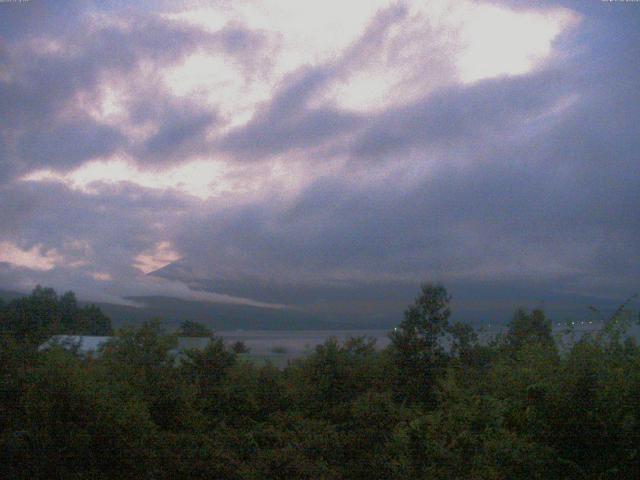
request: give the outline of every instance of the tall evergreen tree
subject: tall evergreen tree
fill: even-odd
[[[391,341],[398,364],[403,385],[399,388],[408,400],[425,400],[430,399],[437,377],[441,375],[446,364],[446,355],[444,349],[443,342],[448,330],[451,312],[449,306],[451,297],[442,285],[424,284],[421,288],[420,294],[412,305],[405,311],[404,318],[399,327],[390,334]]]

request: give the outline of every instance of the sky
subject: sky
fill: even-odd
[[[0,289],[27,291],[40,283],[94,301],[135,304],[131,297],[156,296],[308,311],[335,316],[400,314],[422,282],[440,282],[447,286],[458,309],[472,316],[499,316],[519,305],[542,305],[558,312],[592,302],[620,302],[640,289],[640,3],[617,1],[504,1],[273,0],[137,2],[25,0],[0,3]]]

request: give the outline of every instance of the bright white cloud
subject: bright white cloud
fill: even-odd
[[[35,171],[25,176],[20,180],[37,182],[46,181],[59,181],[76,190],[91,194],[99,192],[98,187],[102,184],[115,184],[126,182],[147,188],[166,190],[174,190],[203,199],[229,192],[235,186],[225,182],[226,166],[222,162],[198,160],[163,170],[145,170],[139,167],[131,160],[120,157],[115,157],[108,159],[91,161],[68,173],[60,173],[47,169]]]
[[[135,259],[134,267],[146,274],[150,273],[163,267],[179,259],[180,255],[175,251],[169,242],[164,241],[156,244],[153,248],[138,255]]]
[[[555,9],[544,12],[532,12],[513,11],[491,5],[475,5],[459,12],[458,17],[461,27],[462,48],[457,57],[457,65],[461,82],[467,83],[502,75],[517,75],[529,72],[552,54],[553,41],[564,31],[575,24],[578,19],[577,15],[567,9]]]
[[[273,92],[274,84],[265,76],[252,77],[243,71],[242,66],[234,62],[232,58],[216,53],[197,52],[191,55],[179,64],[166,68],[163,73],[163,80],[172,94],[181,97],[193,97],[203,101],[215,108],[225,121],[226,129],[246,123],[252,116],[258,104],[268,100]]]
[[[330,84],[322,98],[346,109],[369,112],[408,102],[440,86],[459,82],[470,83],[486,78],[527,73],[553,55],[553,40],[577,22],[577,15],[565,8],[542,11],[515,11],[504,7],[472,1],[439,0],[431,2],[403,2],[404,12],[393,19],[388,27],[380,32],[374,48],[364,53],[364,58],[349,60],[345,71]],[[264,2],[242,2],[179,12],[168,16],[216,31],[229,23],[266,33],[271,44],[260,74],[249,76],[229,58],[216,54],[196,54],[165,72],[165,80],[175,94],[186,96],[201,96],[220,108],[233,126],[245,123],[260,103],[268,99],[284,75],[306,65],[317,65],[341,60],[341,56],[348,54],[379,12],[399,5],[391,0],[338,2],[288,1],[275,0]]]
[[[552,55],[552,44],[559,34],[576,22],[576,15],[566,9],[555,9],[543,13],[515,11],[500,7],[473,2],[457,2],[411,3],[407,15],[385,32],[376,49],[346,77],[335,82],[327,96],[343,108],[366,112],[382,110],[391,106],[407,103],[423,96],[436,88],[458,82],[469,83],[496,76],[526,74]]]
[[[167,17],[188,21],[216,32],[225,25],[243,25],[253,30],[274,33],[280,50],[276,63],[280,72],[293,70],[304,64],[316,64],[330,60],[340,53],[362,34],[371,18],[382,8],[390,4],[390,0],[353,0],[346,2],[339,0],[328,0],[324,2],[285,0],[263,0],[259,1],[243,1],[215,4],[205,8],[188,9],[167,15]]]
[[[76,119],[79,113],[100,124],[116,128],[127,137],[114,156],[95,158],[66,173],[47,168],[28,173],[20,180],[34,182],[58,181],[73,190],[100,196],[104,186],[126,183],[149,189],[177,192],[194,197],[192,205],[208,210],[224,210],[242,203],[285,203],[317,179],[345,176],[341,164],[349,155],[348,148],[335,148],[335,144],[310,147],[296,145],[296,150],[250,163],[215,150],[215,143],[227,130],[245,124],[286,85],[288,74],[307,66],[327,66],[328,82],[314,92],[310,107],[333,107],[363,113],[376,113],[414,101],[441,87],[507,75],[522,75],[536,69],[555,56],[554,42],[577,21],[577,15],[566,9],[521,10],[466,0],[411,1],[398,4],[393,0],[331,1],[269,0],[226,2],[200,9],[184,9],[164,16],[169,19],[194,24],[216,33],[228,27],[255,32],[265,43],[256,44],[256,52],[222,52],[219,45],[195,45],[193,51],[168,66],[165,59],[145,59],[130,73],[105,74],[96,88],[78,91],[60,116]],[[62,245],[57,251],[38,246],[25,250],[9,242],[0,243],[0,261],[53,275],[65,259],[64,267],[82,273],[81,285],[87,278],[99,283],[99,289],[120,281],[119,291],[155,294],[159,292],[205,301],[241,301],[190,290],[187,286],[152,283],[144,275],[177,260],[182,256],[169,241],[157,241],[154,247],[117,259],[118,265],[94,265],[85,259],[95,257],[82,245]],[[464,169],[464,163],[478,160],[474,155],[452,155],[449,144],[440,152],[421,145],[418,152],[403,153],[402,161],[365,168],[362,173],[350,173],[353,191],[386,184],[395,177],[407,191],[437,173],[435,165]],[[136,152],[146,152],[144,142],[171,124],[171,112],[162,111],[177,105],[184,108],[186,119],[192,105],[216,117],[203,133],[213,152],[203,157],[204,148],[178,150],[180,157],[156,166],[146,157],[144,167],[137,163]],[[533,135],[537,123],[547,128],[549,117],[570,107],[575,100],[569,97],[539,119],[533,117],[522,123]],[[137,102],[157,93],[159,101],[151,115],[135,114]],[[118,271],[130,271],[137,268],[139,277],[125,285]],[[59,45],[42,43],[32,46],[48,54],[59,53]],[[122,29],[131,28],[131,22],[124,20],[106,24]],[[375,35],[362,37],[371,25],[379,25]],[[161,222],[178,223],[169,211]],[[97,28],[110,18],[107,14],[96,19]],[[157,239],[172,238],[169,227]],[[525,135],[515,125],[510,135]],[[389,8],[389,16],[377,15]],[[9,74],[0,70],[0,80]],[[362,273],[364,279],[371,273],[368,269]],[[318,232],[325,227],[316,221]]]
[[[249,202],[268,191],[276,191],[281,195],[289,194],[293,195],[312,179],[308,178],[305,160],[290,156],[273,158],[271,162],[255,165],[240,165],[220,160],[198,159],[164,169],[145,169],[140,167],[130,159],[122,156],[117,156],[110,158],[91,161],[69,172],[62,173],[49,169],[38,170],[24,176],[19,180],[27,182],[44,182],[51,181],[64,183],[68,188],[90,194],[99,194],[101,185],[130,183],[144,188],[175,191],[203,200],[215,198],[224,198],[227,204]],[[326,162],[318,169],[318,173],[330,171],[333,166],[330,162]]]
[[[254,31],[265,32],[270,43],[257,72],[247,75],[244,69],[230,58],[217,53],[198,53],[191,56],[184,62],[166,69],[164,79],[172,92],[178,95],[200,97],[219,108],[231,126],[241,125],[250,119],[259,104],[269,99],[284,75],[306,65],[316,65],[335,60],[340,55],[361,35],[376,12],[388,4],[388,0],[365,0],[316,2],[268,0],[259,2],[237,2],[197,9],[190,9],[167,15],[168,18],[189,22],[214,32],[228,24],[239,25]]]
[[[98,281],[109,281],[113,280],[112,276],[108,273],[104,272],[91,272],[89,275],[94,279]]]
[[[17,267],[21,267],[41,271],[47,271],[54,268],[64,260],[62,256],[54,249],[47,250],[41,245],[36,245],[29,249],[24,249],[11,242],[4,241],[0,243],[0,262],[7,262]]]

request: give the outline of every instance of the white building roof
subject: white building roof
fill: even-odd
[[[79,352],[85,354],[97,351],[100,346],[113,338],[110,336],[99,336],[77,335],[55,335],[38,347],[40,351],[45,350],[54,346],[60,346],[68,349],[77,348]]]

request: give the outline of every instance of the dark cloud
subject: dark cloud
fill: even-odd
[[[82,14],[71,35],[48,25],[55,18],[66,24],[75,22],[46,4],[28,14],[10,11],[16,23],[0,26],[3,41],[0,62],[0,90],[3,119],[0,134],[0,241],[10,241],[25,249],[42,248],[85,261],[76,266],[62,265],[41,273],[4,264],[0,266],[0,282],[6,287],[40,280],[98,291],[106,282],[90,278],[93,272],[110,274],[107,290],[112,297],[134,288],[135,257],[169,241],[183,259],[157,273],[191,287],[267,302],[282,303],[328,315],[393,315],[411,300],[421,280],[442,280],[452,288],[458,307],[466,316],[505,316],[518,304],[542,304],[561,315],[602,296],[604,303],[629,295],[640,280],[639,154],[640,150],[639,35],[637,6],[584,5],[564,4],[584,15],[578,29],[555,43],[561,54],[528,75],[492,78],[471,84],[439,87],[438,79],[425,80],[430,92],[399,105],[364,114],[331,105],[324,97],[334,81],[345,81],[380,49],[388,29],[407,19],[407,10],[399,6],[381,12],[342,57],[287,74],[249,122],[220,135],[226,121],[217,109],[195,98],[177,98],[142,67],[145,60],[160,65],[175,65],[192,52],[213,51],[239,62],[250,76],[262,68],[260,56],[270,52],[266,35],[232,23],[215,33],[204,32],[184,23],[159,19],[141,8],[131,12],[133,28],[93,24]],[[55,182],[17,182],[16,177],[42,167],[63,171],[121,150],[144,167],[176,165],[195,155],[224,156],[232,167],[245,169],[248,184],[262,173],[249,169],[278,155],[303,181],[296,194],[267,188],[239,201],[240,193],[204,199],[127,184],[95,184],[89,194]],[[144,140],[133,140],[124,126],[105,125],[71,109],[79,93],[99,101],[98,86],[106,79],[132,79],[126,117],[135,125],[152,125]],[[62,53],[27,55],[30,35],[37,31],[53,35],[66,47]],[[414,76],[450,75],[453,62],[434,44],[434,54]],[[302,173],[287,164],[289,155],[304,166]],[[339,166],[326,170],[321,167],[332,162]],[[140,288],[152,294],[153,283]]]
[[[381,158],[388,164],[403,164],[410,169],[423,162],[424,179],[408,181],[402,174],[387,175],[384,182],[366,182],[367,163],[350,163],[346,176],[322,178],[309,186],[293,205],[269,202],[198,220],[180,240],[188,258],[199,259],[194,279],[208,271],[216,285],[240,293],[242,284],[255,295],[277,296],[283,303],[323,298],[344,309],[335,290],[349,291],[356,302],[357,292],[369,292],[369,301],[374,302],[381,290],[402,296],[424,279],[448,281],[468,299],[477,298],[483,284],[515,295],[509,285],[519,284],[519,294],[501,305],[547,300],[560,313],[598,296],[620,298],[630,293],[640,278],[638,256],[635,247],[640,239],[640,218],[634,213],[640,194],[637,183],[639,140],[635,119],[640,116],[635,90],[629,88],[635,65],[610,64],[606,69],[595,63],[589,82],[575,72],[576,65],[557,66],[533,76],[488,80],[477,85],[440,92],[405,108],[382,113],[355,137],[352,160]],[[618,73],[618,88],[608,88],[596,80]],[[205,240],[218,247],[214,252],[202,250]],[[433,153],[433,147],[444,147],[445,154]],[[363,276],[379,287],[363,284]]]
[[[238,128],[227,135],[221,142],[221,148],[235,153],[244,158],[263,158],[268,155],[280,153],[297,148],[313,148],[333,138],[347,134],[363,122],[357,115],[324,107],[312,108],[307,104],[314,93],[321,89],[331,77],[331,68],[321,68],[305,69],[285,78],[284,84],[275,95],[272,101],[246,125]]]
[[[157,79],[144,72],[144,64],[171,65],[198,49],[209,49],[241,53],[261,41],[259,35],[245,34],[238,28],[228,28],[218,32],[208,33],[181,22],[164,20],[130,9],[122,20],[125,25],[102,23],[88,15],[82,15],[73,22],[73,15],[63,15],[61,7],[47,4],[34,9],[26,5],[21,11],[3,4],[0,8],[9,12],[9,16],[23,17],[31,38],[13,36],[9,27],[0,30],[4,48],[0,49],[0,68],[8,73],[8,79],[0,79],[0,103],[3,107],[3,120],[1,130],[0,164],[5,175],[17,175],[35,167],[47,167],[60,170],[72,168],[94,157],[107,155],[118,149],[131,149],[146,161],[166,162],[189,144],[197,144],[204,149],[206,129],[216,121],[216,114],[189,100],[175,99]],[[150,121],[159,124],[158,130],[141,148],[131,144],[125,126],[105,125],[76,109],[79,94],[90,104],[99,105],[101,100],[99,86],[110,79],[127,79],[134,82],[138,75],[153,83],[142,86],[132,84],[130,89],[135,98],[130,106],[132,121]],[[52,23],[59,16],[62,23],[69,26],[69,32],[36,28],[39,22]],[[58,42],[52,52],[41,51],[40,43],[30,47],[29,40]],[[70,12],[80,7],[69,4]]]
[[[389,153],[404,154],[409,148],[433,145],[455,148],[459,143],[483,142],[504,134],[529,118],[541,114],[568,91],[562,72],[552,70],[528,77],[484,81],[469,87],[456,87],[440,91],[408,106],[385,112],[371,122],[367,129],[354,140],[353,154],[355,158],[387,157]],[[548,88],[550,84],[554,85],[553,89]]]
[[[35,2],[4,2],[0,7],[0,34],[4,43],[13,40],[21,41],[35,32],[59,33],[63,32],[70,19],[82,14],[88,6],[88,2],[72,0],[68,1],[42,0]]]
[[[88,120],[54,125],[49,128],[44,127],[31,129],[28,134],[20,144],[18,154],[20,158],[28,159],[30,166],[35,167],[55,167],[74,166],[94,157],[108,155],[127,142],[125,138],[117,129]]]
[[[210,147],[210,143],[207,139],[208,129],[214,126],[218,121],[218,117],[215,113],[188,102],[174,102],[168,104],[148,99],[147,103],[152,102],[156,105],[142,115],[140,110],[145,106],[138,106],[136,118],[145,117],[159,123],[161,127],[142,144],[141,148],[135,150],[139,161],[155,164],[164,163],[179,163],[180,159],[198,153],[204,153]]]
[[[141,252],[151,247],[161,238],[168,236],[175,217],[191,208],[189,200],[171,193],[162,193],[128,184],[121,184],[117,186],[92,184],[92,193],[76,192],[57,182],[22,182],[0,190],[0,198],[3,205],[10,205],[11,209],[2,211],[2,223],[14,226],[12,230],[3,232],[2,238],[17,242],[26,249],[42,243],[63,253],[67,245],[85,241],[94,252],[90,255],[83,255],[81,259],[91,261],[96,268],[105,267],[131,268],[132,258]]]

